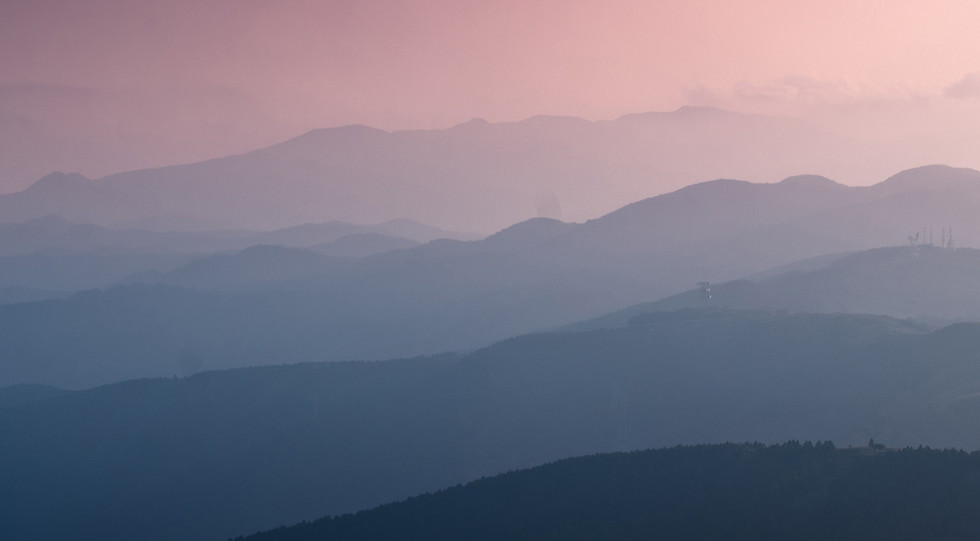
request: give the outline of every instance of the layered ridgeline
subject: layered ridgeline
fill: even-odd
[[[350,515],[324,519],[241,538],[234,541],[366,541],[414,539],[437,540],[581,540],[720,539],[844,541],[941,539],[955,541],[974,540],[980,528],[980,453],[917,449],[892,450],[879,447],[836,449],[832,443],[791,443],[768,447],[758,444],[706,445],[568,459],[532,469],[505,474]]]
[[[66,300],[0,307],[0,321],[9,332],[0,333],[0,384],[41,383],[77,388],[136,377],[180,375],[210,369],[270,363],[390,358],[476,348],[513,335],[575,322],[630,305],[684,291],[700,280],[715,282],[734,279],[822,254],[897,244],[923,223],[953,228],[961,245],[980,235],[975,217],[980,210],[980,172],[936,166],[908,171],[870,188],[848,188],[818,177],[796,177],[772,185],[714,180],[633,204],[581,225],[540,218],[520,223],[480,241],[436,241],[412,248],[391,250],[361,258],[339,257],[395,247],[389,239],[361,239],[351,245],[310,246],[298,251],[261,245],[238,252],[206,256],[169,269],[135,273],[124,280],[132,286],[82,294]],[[917,296],[901,295],[896,302],[910,303],[895,315],[932,313],[931,306],[916,306]],[[972,288],[970,271],[956,274],[950,288]],[[931,314],[943,318],[972,317],[971,313],[953,311]]]
[[[255,245],[266,244],[307,248],[328,244],[346,238],[362,238],[366,236],[394,237],[421,243],[437,239],[473,240],[481,237],[470,234],[442,230],[419,222],[403,219],[372,225],[363,225],[336,221],[306,224],[267,231],[244,230],[172,231],[158,231],[135,228],[108,228],[92,224],[70,221],[56,215],[49,215],[22,222],[0,223],[0,257],[70,251],[99,253],[103,251],[145,253],[204,253],[239,250]]]
[[[89,224],[73,223],[57,216],[47,216],[21,223],[0,223],[0,304],[67,296],[74,291],[115,285],[135,274],[142,276],[171,271],[202,257],[218,254],[228,255],[257,245],[271,245],[308,249],[324,256],[343,257],[361,257],[390,250],[408,248],[440,238],[470,239],[478,237],[442,230],[407,220],[397,220],[375,225],[361,225],[339,222],[309,224],[269,231],[230,230],[195,232],[161,232],[142,229],[111,229]]]
[[[934,331],[886,317],[841,315],[789,315],[767,312],[686,311],[639,316],[631,326],[589,332],[527,335],[470,354],[370,363],[322,363],[209,372],[182,379],[139,380],[56,396],[41,388],[0,403],[17,403],[0,409],[0,483],[0,537],[10,539],[221,539],[336,513],[350,512],[489,475],[578,455],[689,443],[740,441],[832,440],[839,445],[865,445],[870,438],[893,445],[979,448],[980,394],[980,326],[960,324]]]
[[[388,132],[359,125],[317,130],[277,145],[244,154],[184,165],[132,171],[92,180],[79,176],[53,175],[21,192],[0,197],[0,215],[6,220],[21,221],[54,213],[80,222],[135,225],[166,229],[271,228],[331,220],[382,222],[402,216],[457,230],[490,232],[536,215],[581,221],[647,196],[672,190],[696,181],[728,175],[752,179],[776,179],[801,171],[854,175],[873,180],[905,165],[894,162],[894,152],[880,153],[859,142],[821,132],[795,120],[689,107],[673,112],[630,115],[605,123],[565,117],[534,117],[521,122],[493,123],[476,120],[449,129]],[[25,141],[16,136],[0,152],[0,174],[32,153],[13,150]],[[109,159],[95,167],[104,170]],[[17,159],[3,160],[5,153]]]
[[[827,312],[872,313],[912,319],[934,325],[963,321],[980,321],[980,285],[975,278],[980,275],[980,250],[962,248],[954,249],[933,244],[919,246],[904,246],[825,256],[803,261],[750,278],[708,285],[707,289],[697,288],[653,302],[642,303],[590,320],[567,326],[567,330],[581,330],[624,325],[635,315],[658,311],[714,307],[749,309],[779,309],[800,312]]]

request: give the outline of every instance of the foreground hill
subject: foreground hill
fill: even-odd
[[[0,409],[0,484],[0,537],[8,539],[220,539],[330,514],[350,512],[489,475],[578,455],[692,443],[739,441],[832,440],[842,445],[864,444],[871,438],[898,446],[923,444],[979,449],[980,327],[966,323],[932,331],[907,322],[882,317],[841,315],[784,315],[769,312],[689,311],[645,316],[624,328],[578,333],[528,335],[468,354],[370,363],[330,363],[278,366],[203,373],[188,378],[139,380],[31,401]]]
[[[504,474],[354,514],[324,519],[245,537],[250,541],[364,541],[414,539],[439,540],[585,540],[700,539],[885,541],[935,539],[972,541],[980,530],[980,454],[922,449],[887,450],[871,448],[835,449],[832,443],[790,443],[768,447],[758,444],[706,445],[568,459],[532,469]]]

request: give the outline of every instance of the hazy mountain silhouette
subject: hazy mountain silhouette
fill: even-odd
[[[49,386],[33,384],[22,384],[12,386],[0,387],[0,408],[24,405],[46,400],[72,392],[62,389]]]
[[[508,254],[471,253],[439,258],[408,259],[406,251],[391,252],[362,259],[331,258],[307,251],[297,251],[298,266],[285,265],[276,255],[290,249],[266,247],[247,256],[209,256],[170,273],[140,278],[149,282],[177,284],[188,287],[132,285],[78,293],[66,299],[0,306],[0,324],[7,332],[0,334],[0,383],[45,383],[75,388],[139,377],[185,375],[201,370],[277,363],[374,359],[452,350],[466,350],[544,326],[571,323],[598,308],[606,312],[626,303],[626,292],[643,291],[643,286],[617,276],[615,284],[604,284],[612,276],[588,271],[564,272]],[[379,259],[391,253],[407,258],[397,265]]]
[[[674,112],[626,116],[612,121],[595,122],[563,117],[533,117],[520,122],[492,123],[476,120],[447,129],[387,132],[359,125],[316,130],[277,145],[242,154],[191,164],[126,172],[94,180],[55,174],[42,179],[25,191],[0,197],[0,216],[16,222],[55,213],[74,221],[103,224],[130,224],[158,229],[277,228],[301,223],[331,220],[380,222],[403,216],[458,230],[489,232],[545,212],[547,217],[584,220],[649,195],[668,191],[699,180],[727,175],[755,179],[781,178],[789,171],[820,171],[828,156],[847,162],[850,172],[872,161],[868,148],[789,119],[732,113],[716,109],[686,107]]]
[[[962,320],[980,321],[980,288],[973,277],[980,276],[980,251],[966,248],[948,249],[932,245],[923,245],[913,252],[910,246],[883,248],[830,257],[817,258],[789,266],[780,273],[767,273],[759,280],[738,280],[711,285],[710,300],[697,288],[653,302],[641,303],[592,320],[568,326],[572,331],[623,325],[634,315],[654,311],[663,311],[710,306],[750,309],[780,309],[805,312],[838,312],[882,314],[934,323]]]
[[[22,187],[54,170],[75,171],[94,176],[167,164],[185,163],[241,151],[276,142],[295,132],[295,128],[285,126],[266,117],[257,103],[244,93],[218,87],[170,88],[163,92],[129,89],[90,88],[48,83],[12,83],[0,84],[0,192],[6,193],[17,187]],[[169,107],[158,107],[164,100]]]
[[[401,249],[438,238],[470,238],[465,234],[453,233],[408,220],[398,220],[376,225],[360,225],[337,222],[307,224],[266,232],[247,231],[161,232],[142,229],[115,230],[88,224],[76,224],[53,215],[21,223],[0,223],[0,304],[45,299],[84,289],[112,286],[133,275],[152,281],[156,277],[204,256],[229,254],[256,245],[273,244],[291,247],[314,247],[323,254],[347,257],[361,257],[394,249]]]
[[[502,251],[514,251],[526,257],[563,265],[613,268],[635,276],[652,275],[666,288],[684,288],[699,280],[718,281],[734,279],[798,260],[830,253],[874,248],[904,242],[908,235],[929,226],[953,228],[962,245],[980,237],[980,225],[974,218],[980,209],[980,172],[943,166],[928,166],[901,173],[872,187],[849,188],[819,177],[792,177],[776,184],[754,184],[740,181],[720,180],[693,185],[669,194],[640,201],[584,224],[563,224],[529,221],[490,237],[479,246]]]
[[[898,446],[922,444],[979,449],[980,370],[974,360],[980,341],[977,324],[960,324],[934,331],[892,318],[851,315],[788,315],[714,310],[651,314],[619,329],[522,336],[467,355],[367,363],[319,363],[202,373],[188,378],[137,380],[0,409],[4,457],[0,464],[0,533],[4,538],[73,539],[137,538],[216,539],[367,507],[489,475],[576,455],[690,443],[737,441],[833,440],[840,445],[864,445],[870,438]]]
[[[406,239],[418,243],[444,238],[468,240],[479,238],[471,234],[446,231],[417,222],[401,219],[374,225],[362,225],[335,221],[323,223],[308,223],[272,231],[224,230],[193,232],[156,231],[136,228],[112,229],[90,224],[73,223],[55,214],[23,222],[0,223],[0,256],[17,255],[56,251],[99,252],[182,253],[201,254],[219,251],[240,250],[257,244],[272,244],[304,248],[335,241],[353,235],[381,235]]]
[[[351,234],[334,241],[321,243],[309,248],[314,251],[325,255],[337,257],[363,257],[379,253],[410,248],[418,245],[419,243],[411,240],[395,236],[372,233]]]
[[[980,526],[980,482],[980,454],[951,450],[862,448],[836,449],[831,442],[791,442],[768,447],[758,444],[701,445],[622,454],[609,454],[569,459],[528,470],[512,472],[365,511],[277,529],[244,538],[251,541],[296,541],[336,539],[365,541],[404,539],[532,540],[545,539],[720,539],[869,540],[926,539],[971,540]]]
[[[0,304],[9,304],[47,300],[66,297],[68,293],[18,286],[12,286],[8,287],[0,287]]]
[[[719,180],[693,185],[668,194],[636,202],[604,216],[577,225],[539,218],[517,224],[479,242],[421,247],[417,252],[489,251],[499,253],[516,253],[529,260],[545,262],[567,268],[610,269],[659,286],[665,295],[670,289],[683,290],[700,280],[717,281],[735,279],[805,258],[903,243],[909,234],[934,225],[937,240],[940,227],[953,228],[962,245],[980,237],[980,226],[974,218],[980,207],[980,172],[943,166],[929,166],[903,172],[873,187],[850,188],[816,176],[792,177],[775,184],[756,184],[731,180]]]
[[[145,280],[174,285],[190,285],[206,289],[233,289],[241,285],[281,281],[314,274],[325,273],[331,260],[313,251],[296,248],[290,248],[274,245],[257,245],[232,254],[222,254],[207,256],[193,261],[166,274],[156,273]],[[139,282],[139,278],[135,276],[132,280]]]
[[[0,319],[11,329],[42,329],[0,335],[0,351],[9,353],[0,362],[0,383],[48,383],[74,388],[132,378],[276,362],[371,359],[470,350],[510,336],[582,321],[643,300],[659,299],[688,289],[698,281],[724,282],[822,254],[894,244],[925,223],[948,224],[963,243],[980,233],[975,218],[980,203],[972,204],[980,185],[980,172],[935,166],[906,172],[872,188],[847,188],[817,177],[796,177],[773,185],[717,180],[639,202],[582,225],[541,218],[519,223],[481,241],[442,240],[356,259],[265,249],[252,258],[227,254],[206,256],[175,270],[131,275],[127,281],[188,287],[171,295],[158,288],[128,288],[16,308],[0,307]],[[350,230],[325,224],[300,226],[267,234],[274,239],[310,239],[323,228],[342,236]],[[895,315],[923,314],[957,319],[965,314],[959,307],[946,313],[912,307]],[[888,227],[854,228],[841,222],[849,216],[856,220],[869,214]],[[128,349],[117,347],[116,319],[142,342],[123,337]],[[962,273],[950,275],[951,287],[970,287],[972,276]],[[869,303],[854,309],[871,312],[879,307]],[[185,349],[193,350],[195,362],[185,362]]]

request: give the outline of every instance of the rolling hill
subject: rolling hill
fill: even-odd
[[[838,450],[830,443],[793,442],[768,447],[758,444],[707,445],[569,459],[528,470],[513,472],[350,515],[337,516],[241,538],[253,541],[444,539],[498,540],[575,539],[603,540],[678,539],[777,539],[818,540],[973,539],[978,528],[980,455],[948,450],[855,448]]]
[[[244,534],[329,514],[350,512],[486,476],[577,455],[695,443],[742,441],[831,440],[840,445],[863,445],[871,438],[892,445],[980,448],[975,426],[980,418],[980,331],[976,324],[960,324],[936,330],[881,316],[790,314],[709,310],[651,314],[623,328],[577,333],[538,334],[511,339],[464,356],[448,355],[399,361],[286,365],[202,373],[191,377],[131,381],[0,408],[0,481],[0,536],[6,538],[63,539],[143,538],[197,540]]]
[[[653,302],[641,303],[592,320],[567,326],[570,331],[626,325],[632,316],[654,311],[664,311],[711,306],[747,309],[780,309],[801,312],[837,312],[881,314],[936,324],[980,320],[980,286],[973,277],[980,275],[980,251],[966,248],[952,249],[923,244],[913,252],[910,246],[882,248],[810,260],[765,273],[757,279],[743,279],[711,285],[710,300],[697,288]]]
[[[340,257],[361,257],[396,249],[404,249],[439,238],[472,239],[470,235],[446,231],[408,220],[397,220],[375,225],[361,225],[338,222],[307,224],[271,231],[230,230],[197,232],[161,232],[142,229],[110,229],[94,225],[73,223],[57,216],[48,216],[21,223],[0,223],[0,303],[21,302],[66,296],[76,291],[134,282],[133,275],[152,282],[161,274],[178,269],[197,259],[209,257],[224,257],[259,245],[273,245],[294,248],[311,248],[322,254]]]
[[[954,228],[961,244],[967,244],[976,232],[980,172],[935,166],[903,172],[871,188],[848,188],[817,177],[792,178],[772,185],[717,180],[633,204],[580,225],[542,218],[521,222],[479,241],[441,240],[357,258],[333,258],[318,253],[267,247],[201,257],[179,267],[129,275],[126,287],[79,294],[65,299],[0,307],[0,320],[9,332],[0,334],[0,384],[39,383],[79,388],[131,378],[188,374],[200,370],[285,362],[376,359],[471,350],[510,336],[575,323],[641,301],[666,297],[687,290],[698,281],[724,282],[823,254],[878,247],[880,241],[905,237],[928,217]],[[854,307],[802,306],[802,310],[880,311],[900,316],[928,314],[936,320],[962,318],[969,303],[950,304],[946,313],[926,296],[895,294],[890,305],[880,302],[861,305],[847,299],[851,284],[840,282],[838,295]],[[275,238],[310,239],[324,226],[308,225],[275,232]],[[953,272],[946,277],[949,291],[969,290],[974,280],[969,272]],[[863,219],[872,214],[881,227],[854,230],[843,218]],[[909,202],[923,202],[914,219],[910,219]]]

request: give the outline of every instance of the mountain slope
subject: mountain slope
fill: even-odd
[[[0,443],[6,459],[0,463],[0,537],[9,538],[62,539],[148,538],[193,540],[222,538],[330,514],[348,512],[485,476],[576,455],[690,443],[741,441],[774,442],[809,438],[862,445],[870,438],[893,445],[980,447],[975,427],[980,415],[979,331],[977,325],[958,325],[931,332],[907,322],[880,317],[709,311],[653,315],[625,328],[584,333],[523,336],[467,355],[368,363],[329,363],[276,366],[199,374],[189,378],[142,380],[106,386],[0,410]]]
[[[879,239],[903,239],[920,225],[909,220],[907,207],[921,201],[959,201],[959,207],[927,204],[923,212],[954,229],[961,245],[979,233],[976,217],[980,204],[971,202],[980,192],[980,172],[935,166],[911,171],[871,188],[846,188],[818,177],[801,177],[770,185],[717,180],[637,203],[595,220],[575,225],[541,217],[516,224],[481,241],[438,241],[355,259],[314,261],[317,254],[306,254],[312,264],[285,265],[286,259],[271,256],[261,260],[227,254],[200,259],[172,272],[145,273],[131,277],[129,282],[178,285],[186,289],[169,297],[152,288],[125,288],[17,308],[0,308],[0,320],[13,331],[0,337],[0,384],[45,383],[74,388],[138,377],[187,374],[197,370],[279,362],[370,359],[470,350],[507,337],[584,320],[621,307],[682,292],[700,281],[721,282],[747,276],[804,258],[880,246]],[[848,310],[953,319],[968,316],[969,294],[958,304],[923,303],[917,309],[913,295],[898,293],[863,305],[852,299],[853,284],[839,282],[836,295],[847,304],[799,305],[801,310]],[[331,224],[298,226],[268,234],[277,239],[309,239]],[[853,231],[840,221],[847,215],[874,216],[892,227]],[[949,291],[970,291],[974,281],[969,271],[948,273]],[[128,348],[117,347],[119,326],[144,339],[143,344],[123,338]]]
[[[980,525],[977,515],[980,510],[980,454],[922,449],[915,450],[835,449],[831,443],[791,443],[768,447],[757,444],[696,446],[577,458],[481,480],[355,514],[328,518],[246,537],[250,541],[442,539],[499,540],[578,539],[781,539],[816,540],[973,539]]]
[[[780,309],[805,312],[829,312],[874,313],[929,322],[980,321],[980,286],[973,277],[980,275],[980,250],[961,248],[953,250],[925,244],[913,252],[910,247],[889,247],[805,261],[782,272],[770,272],[755,280],[743,279],[711,285],[710,299],[706,299],[700,290],[694,289],[653,302],[638,304],[595,319],[569,326],[570,331],[626,325],[631,317],[648,312],[712,306],[747,309]]]
[[[791,119],[738,114],[709,108],[685,108],[669,113],[634,115],[602,123],[562,117],[536,117],[513,123],[468,122],[448,129],[386,132],[361,125],[316,130],[276,145],[243,154],[189,164],[121,173],[90,181],[79,179],[56,187],[49,181],[16,194],[0,196],[0,215],[15,222],[57,213],[71,220],[104,224],[141,223],[160,228],[277,228],[301,223],[331,220],[380,222],[401,217],[420,219],[455,230],[490,232],[536,215],[582,221],[651,194],[662,193],[698,180],[726,175],[755,179],[777,178],[803,171],[818,171],[829,158],[852,155],[847,172],[862,167],[855,144]]]
[[[39,383],[78,388],[141,377],[187,375],[202,370],[281,363],[374,359],[471,349],[536,328],[570,323],[599,309],[607,311],[626,303],[630,293],[644,290],[644,286],[621,276],[584,269],[567,271],[506,254],[466,253],[445,257],[414,257],[401,251],[371,256],[365,260],[330,259],[310,251],[296,252],[313,260],[312,265],[286,266],[272,254],[290,250],[265,248],[266,257],[248,265],[237,256],[215,256],[196,261],[169,274],[141,277],[154,285],[137,284],[78,293],[66,299],[0,306],[0,380],[0,384]],[[158,281],[211,290],[158,285]]]
[[[395,220],[375,225],[362,225],[341,222],[309,223],[271,231],[228,230],[195,232],[156,231],[136,228],[124,229],[111,229],[89,224],[74,223],[56,215],[49,215],[20,223],[16,222],[0,223],[0,256],[27,255],[42,252],[55,252],[62,251],[108,253],[130,252],[145,253],[209,253],[218,251],[237,250],[260,244],[277,244],[285,246],[307,248],[319,244],[333,242],[352,235],[382,235],[401,238],[420,243],[443,238],[473,240],[480,237],[442,230],[409,220]]]
[[[307,224],[271,231],[160,232],[143,229],[114,230],[89,224],[77,224],[56,216],[48,216],[21,223],[0,223],[0,303],[22,302],[66,295],[77,290],[111,286],[120,283],[168,281],[160,277],[204,257],[228,257],[230,252],[245,250],[258,245],[277,245],[296,248],[315,248],[322,253],[339,257],[362,257],[395,249],[404,249],[439,238],[470,238],[469,235],[449,232],[407,220],[397,220],[375,225],[361,225],[338,222]],[[240,274],[247,269],[229,268],[225,269],[231,274]]]

